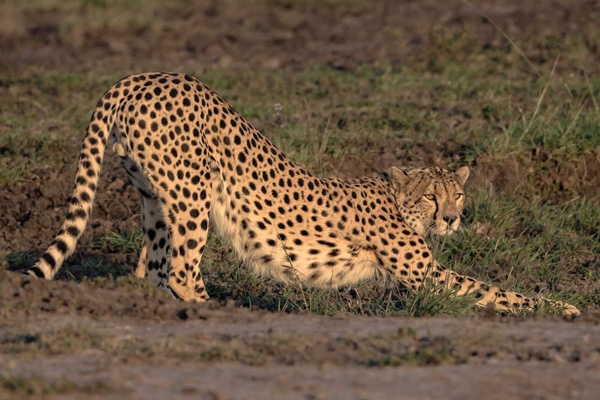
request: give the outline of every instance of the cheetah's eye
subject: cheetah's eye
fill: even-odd
[[[423,196],[428,200],[433,201],[435,200],[435,195],[433,194],[427,194]]]
[[[463,193],[456,193],[455,199],[457,200],[461,199],[464,195]]]

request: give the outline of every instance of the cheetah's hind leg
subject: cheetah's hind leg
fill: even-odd
[[[169,245],[169,234],[159,205],[157,199],[142,193],[142,215],[144,227],[144,237],[138,263],[135,274],[138,278],[148,277],[151,283],[158,287],[166,290],[168,287],[168,281],[167,268]]]
[[[209,299],[201,274],[200,265],[203,252],[207,241],[209,220],[209,209],[201,203],[191,203],[187,206],[180,202],[176,208],[170,202],[164,205],[165,214],[170,228],[171,249],[171,268],[168,274],[168,287],[180,298],[185,301],[203,302]]]
[[[148,277],[151,284],[168,291],[167,278],[167,267],[169,247],[169,236],[168,231],[159,202],[151,184],[148,179],[141,170],[140,166],[130,155],[125,145],[118,140],[119,132],[114,129],[111,133],[114,141],[113,150],[120,159],[121,165],[128,175],[133,185],[138,189],[141,199],[141,209],[144,233],[138,264],[134,274],[139,278]]]

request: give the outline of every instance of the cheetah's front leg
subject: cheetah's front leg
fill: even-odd
[[[555,308],[562,308],[563,314],[580,314],[580,312],[576,307],[566,303],[543,298],[531,298],[513,291],[505,290],[493,285],[489,285],[485,283],[463,275],[439,265],[437,261],[433,260],[430,269],[429,273],[432,277],[434,282],[444,289],[452,289],[457,296],[472,294],[477,300],[477,306],[484,307],[492,303],[497,311],[517,312],[518,311],[532,311],[537,307],[547,304]]]
[[[534,299],[512,291],[505,290],[457,273],[439,265],[434,259],[428,272],[432,278],[433,282],[443,289],[453,290],[456,296],[471,294],[477,299],[477,306],[484,307],[492,303],[497,311],[515,312],[522,311],[532,311],[537,307],[547,304],[554,307],[563,309],[563,314],[580,314],[580,311],[575,307],[569,304],[542,298]]]
[[[580,314],[579,310],[574,306],[564,303],[543,299],[532,299],[515,292],[507,291],[460,274],[441,266],[433,257],[429,248],[423,239],[417,234],[411,230],[406,229],[402,231],[405,236],[400,240],[382,242],[384,250],[378,251],[377,257],[381,262],[381,267],[413,291],[427,283],[433,283],[435,290],[451,290],[458,296],[472,294],[477,301],[477,306],[485,306],[492,303],[497,310],[513,312],[523,310],[532,310],[544,302],[559,307],[564,307],[564,314]]]
[[[574,306],[563,302],[543,298],[533,299],[512,291],[506,291],[494,286],[487,285],[478,281],[473,281],[473,289],[470,289],[471,293],[475,293],[478,298],[477,305],[481,307],[485,307],[490,303],[494,304],[496,309],[502,311],[526,310],[531,311],[536,306],[542,306],[546,304],[554,308],[561,309],[564,315],[576,315],[582,313]],[[458,277],[462,276],[451,271],[450,272]],[[462,287],[457,294],[461,294]]]

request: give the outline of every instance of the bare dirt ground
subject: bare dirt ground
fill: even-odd
[[[0,399],[32,395],[42,398],[115,398],[300,399],[383,398],[456,399],[460,398],[595,399],[600,391],[600,318],[593,313],[577,318],[507,318],[484,312],[465,318],[440,317],[417,319],[347,315],[328,317],[239,309],[229,302],[187,306],[140,285],[128,289],[107,283],[57,281],[47,282],[0,271]],[[252,66],[269,69],[299,69],[316,62],[344,70],[384,61],[397,66],[426,47],[430,29],[470,26],[469,33],[483,46],[506,46],[503,36],[473,8],[459,1],[374,2],[371,8],[289,6],[295,2],[251,2],[206,1],[202,7],[174,8],[159,18],[164,29],[72,31],[65,37],[57,27],[60,14],[15,13],[15,28],[0,35],[0,75],[25,76],[41,71],[94,71],[162,69],[166,62],[182,70],[200,65],[234,69]],[[0,248],[11,254],[43,250],[60,224],[72,184],[67,166],[62,172],[41,166],[30,179],[0,189]],[[525,42],[532,33],[560,34],[590,28],[590,21],[600,21],[600,5],[595,1],[557,1],[547,5],[504,0],[476,3],[503,30]],[[130,230],[139,223],[138,196],[116,168],[107,167],[102,178],[107,184],[97,197],[93,217],[82,242],[113,230]],[[136,261],[133,255],[109,254],[106,259],[134,266]],[[598,196],[597,174],[591,173],[585,195]],[[600,170],[597,156],[590,155],[586,165],[593,171]],[[384,166],[389,161],[382,157],[369,163]],[[537,49],[524,49],[533,60]],[[20,378],[34,377],[34,384]]]

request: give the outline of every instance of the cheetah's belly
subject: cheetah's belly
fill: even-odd
[[[221,237],[227,240],[245,265],[250,266],[257,274],[274,278],[287,283],[299,281],[308,286],[335,287],[354,283],[371,278],[378,272],[378,262],[372,251],[358,248],[356,244],[345,240],[337,240],[335,248],[318,243],[322,238],[319,233],[311,232],[309,236],[299,234],[303,227],[286,230],[284,236],[276,227],[278,221],[270,221],[254,209],[248,213],[244,212],[239,208],[232,208],[230,200],[226,197],[227,187],[215,194],[216,199],[211,206],[210,214],[211,222]],[[214,188],[223,182],[214,181]]]

